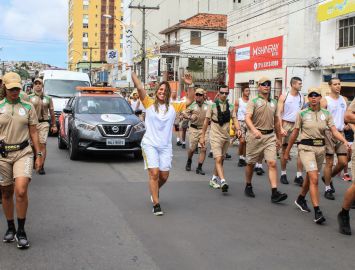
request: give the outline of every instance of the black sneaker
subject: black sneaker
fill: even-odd
[[[205,174],[205,173],[202,168],[196,168],[196,174],[206,175]]]
[[[301,186],[303,185],[303,182],[304,180],[302,176],[298,177],[295,177],[294,182],[296,185]]]
[[[335,193],[335,189],[332,181],[330,182],[331,192],[334,193]],[[325,184],[325,180],[324,176],[321,178],[324,184]]]
[[[271,199],[272,203],[276,203],[286,200],[288,196],[287,195],[286,193],[282,193],[278,191],[276,191],[273,195],[272,193]]]
[[[231,159],[232,156],[230,154],[226,153],[225,155],[225,159]]]
[[[191,171],[191,162],[189,161],[187,161],[185,168],[186,171]]]
[[[213,153],[211,152],[209,152],[208,156],[209,158],[213,158]]]
[[[260,176],[263,175],[263,169],[261,168],[256,168],[256,174]]]
[[[308,202],[304,199],[297,198],[299,199],[295,200],[295,203],[298,208],[303,212],[311,212],[311,211],[308,206],[307,203]]]
[[[25,249],[29,247],[30,246],[25,231],[18,231],[15,235],[15,239],[17,242],[17,247],[20,249]]]
[[[335,198],[331,190],[327,190],[326,192],[325,190],[324,196],[326,199],[331,200],[335,200]]]
[[[321,211],[320,210],[316,212],[315,211],[315,216],[314,221],[315,223],[320,225],[321,224],[326,221],[326,220]]]
[[[182,144],[179,140],[176,144],[177,146],[181,146]]]
[[[244,192],[247,197],[251,197],[254,198],[255,196],[255,194],[254,194],[252,186],[247,186],[246,185],[245,190]]]
[[[246,166],[246,161],[243,159],[239,159],[238,163],[238,167],[242,167]]]
[[[182,143],[182,147],[181,145],[182,149],[186,149],[186,144],[184,143]]]
[[[3,242],[7,243],[14,242],[15,240],[16,229],[14,228],[9,228],[6,232],[3,238]]]
[[[339,227],[339,232],[345,235],[350,235],[352,234],[350,224],[350,219],[349,215],[346,215],[341,212],[343,211],[339,212],[337,216]]]
[[[281,175],[280,180],[281,183],[284,184],[289,184],[287,177],[287,175],[283,174],[285,175]]]
[[[263,168],[261,167],[260,166],[259,170],[261,174],[264,174],[265,172]]]
[[[164,214],[162,210],[161,211],[161,207],[159,203],[153,206],[153,210],[152,211],[154,215],[158,216],[162,216]]]
[[[196,146],[196,150],[195,148],[194,154],[199,154],[199,151],[197,147]]]
[[[45,175],[46,173],[43,167],[37,172],[41,175]]]
[[[221,183],[221,189],[223,193],[228,192],[229,187],[227,183],[225,181]]]

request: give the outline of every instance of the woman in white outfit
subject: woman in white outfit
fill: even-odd
[[[164,214],[159,203],[159,190],[167,181],[171,167],[172,157],[172,130],[177,111],[178,112],[183,111],[186,107],[192,103],[194,94],[193,88],[189,87],[188,96],[185,102],[170,102],[171,90],[169,83],[165,81],[161,82],[155,92],[154,99],[148,96],[136,74],[132,72],[132,79],[138,91],[139,97],[146,111],[145,121],[146,131],[141,143],[143,155],[145,163],[145,169],[148,169],[149,181],[149,186],[151,194],[151,198],[153,205],[153,214],[159,216]],[[185,74],[184,83],[190,86],[192,83],[191,75]]]

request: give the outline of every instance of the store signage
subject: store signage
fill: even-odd
[[[319,5],[317,9],[317,19],[319,22],[327,20],[334,18],[354,12],[355,12],[355,0],[333,0],[326,3]]]
[[[235,47],[235,73],[241,72],[256,71],[260,70],[277,69],[282,68],[283,39],[283,36],[273,38],[259,41]]]

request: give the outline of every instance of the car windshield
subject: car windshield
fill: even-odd
[[[133,112],[130,106],[127,101],[120,97],[99,97],[80,97],[77,103],[76,108],[76,112],[79,114],[132,114]]]
[[[44,89],[44,90],[47,95],[59,97],[70,97],[76,94],[77,93],[76,88],[78,86],[90,86],[89,82],[85,81],[69,80],[61,80],[47,79],[49,80],[45,80]]]

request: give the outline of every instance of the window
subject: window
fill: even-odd
[[[355,46],[355,17],[351,17],[351,18],[344,19],[339,21],[339,48],[343,48]]]
[[[88,46],[88,42],[83,42],[82,44],[83,48],[87,48]]]
[[[168,42],[170,45],[170,34],[168,34]]]
[[[189,58],[188,61],[188,70],[191,71],[198,72],[202,72],[204,69],[204,59],[200,58]]]
[[[191,35],[190,42],[191,45],[201,45],[201,32],[199,31],[191,31]]]
[[[83,32],[83,36],[84,38],[88,38],[88,33],[87,32]]]
[[[88,20],[89,19],[89,15],[85,14],[83,16],[83,20]]]
[[[226,47],[226,33],[219,33],[218,36],[218,46]]]
[[[224,61],[218,61],[217,64],[217,73],[220,73],[218,74],[226,72],[226,62]]]
[[[87,5],[83,5],[83,10],[88,10],[89,8],[89,6]]]
[[[83,23],[83,28],[88,28],[88,23]]]

